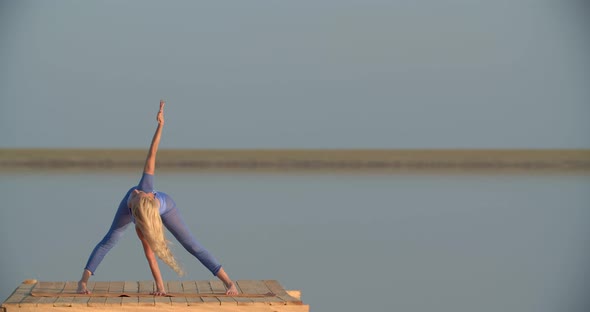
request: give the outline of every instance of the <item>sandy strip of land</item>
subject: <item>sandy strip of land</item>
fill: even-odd
[[[158,168],[163,169],[235,171],[361,171],[384,172],[417,171],[489,171],[590,172],[590,150],[558,150],[554,149],[538,150],[517,150],[511,149],[469,150],[465,149],[447,150],[436,149],[390,150],[345,149],[337,150],[304,149],[281,150],[247,149],[196,150],[171,149],[158,151]],[[146,156],[146,150],[98,149],[0,149],[0,169],[122,169],[126,168],[141,169]]]

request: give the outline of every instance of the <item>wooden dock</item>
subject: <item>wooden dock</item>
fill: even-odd
[[[209,312],[218,311],[256,312],[260,311],[277,312],[290,312],[309,311],[309,305],[304,304],[301,300],[301,291],[285,290],[277,280],[239,280],[235,282],[239,292],[237,296],[225,296],[225,286],[217,280],[179,281],[166,281],[167,296],[155,296],[148,294],[155,289],[153,281],[124,281],[88,282],[88,288],[93,294],[85,295],[76,293],[77,281],[59,282],[48,282],[32,280],[26,280],[3,302],[1,308],[3,312],[50,311],[48,312],[115,311],[137,312],[146,311],[191,311],[196,312],[205,311]]]

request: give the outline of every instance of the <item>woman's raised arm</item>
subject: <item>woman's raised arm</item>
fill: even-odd
[[[160,108],[157,117],[158,125],[153,137],[151,143],[146,160],[144,168],[144,172],[152,175],[155,173],[156,155],[158,149],[161,136],[162,129],[164,124],[164,111],[165,101],[161,99],[160,104]]]

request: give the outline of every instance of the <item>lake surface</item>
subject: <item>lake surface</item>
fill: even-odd
[[[409,174],[379,175],[327,174],[303,175],[157,172],[156,188],[173,196],[187,223],[201,242],[219,259],[233,279],[278,279],[286,289],[302,289],[303,299],[315,311],[494,311],[588,311],[590,307],[587,291],[590,287],[590,175],[415,175]],[[30,278],[41,280],[78,280],[92,249],[107,231],[119,202],[127,189],[138,182],[141,174],[134,172],[83,172],[61,173],[49,171],[39,173],[1,172],[0,191],[3,204],[0,214],[0,296],[3,301],[22,280]],[[104,259],[93,280],[149,280],[151,276],[138,240],[130,226],[125,236]],[[172,248],[188,273],[183,279],[212,279],[211,274],[176,243]],[[162,266],[164,280],[180,279],[168,267]]]

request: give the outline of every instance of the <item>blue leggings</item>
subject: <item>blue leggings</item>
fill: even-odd
[[[209,269],[215,277],[221,268],[221,265],[214,256],[197,241],[183,220],[177,208],[174,206],[160,216],[164,225],[190,254],[196,257],[203,265]],[[132,190],[130,190],[122,200],[115,215],[113,222],[109,230],[102,240],[96,245],[89,258],[85,268],[93,274],[105,256],[123,235],[125,230],[131,222],[131,215],[126,202],[127,197]]]

